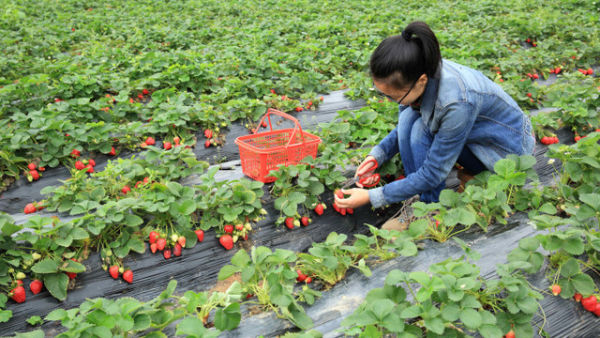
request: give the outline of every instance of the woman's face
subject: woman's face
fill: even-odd
[[[427,81],[427,77],[424,73],[416,82],[403,89],[399,89],[394,86],[374,79],[373,82],[376,90],[387,97],[391,101],[404,105],[409,105],[416,101],[424,92],[426,87]]]

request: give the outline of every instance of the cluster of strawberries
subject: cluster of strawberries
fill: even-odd
[[[28,166],[29,172],[27,176],[29,181],[35,181],[39,179],[40,177],[39,171],[40,172],[41,172],[45,171],[45,167],[41,167],[37,168],[37,165],[34,163],[29,163]]]

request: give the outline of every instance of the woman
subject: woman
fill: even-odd
[[[438,202],[441,190],[445,188],[445,180],[452,168],[457,162],[474,175],[486,169],[492,171],[495,162],[509,154],[532,154],[535,142],[529,118],[521,111],[516,102],[497,85],[480,72],[447,60],[442,61],[438,41],[429,26],[422,22],[411,22],[400,35],[385,38],[374,51],[370,60],[370,70],[374,87],[389,99],[399,104],[399,115],[397,127],[374,148],[356,171],[356,176],[365,177],[373,165],[372,158],[380,165],[399,152],[405,171],[406,178],[389,183],[381,187],[367,190],[358,182],[359,188],[343,190],[347,197],[342,199],[334,197],[339,208],[355,208],[370,202],[375,208],[404,200],[418,194],[422,202]],[[368,186],[376,180],[372,176],[364,179],[363,184]]]

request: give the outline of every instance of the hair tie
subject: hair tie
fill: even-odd
[[[412,34],[407,32],[406,30],[403,30],[401,34],[401,35],[406,41],[410,41]]]

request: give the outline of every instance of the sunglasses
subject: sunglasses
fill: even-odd
[[[411,92],[415,85],[417,81],[414,81],[407,92],[406,93],[402,98],[396,101],[394,98],[378,90],[376,86],[372,82],[373,87],[378,95],[384,96],[388,99],[393,102],[399,103],[400,104],[408,95]]]

